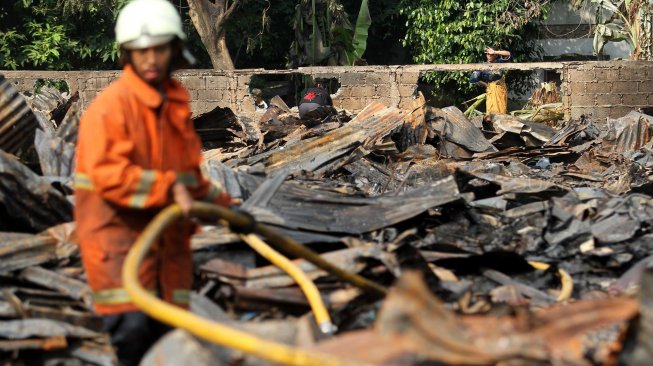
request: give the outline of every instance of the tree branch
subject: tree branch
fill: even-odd
[[[240,0],[234,0],[233,2],[228,8],[225,12],[223,16],[223,21],[227,21],[229,18],[233,13],[239,4],[240,2]]]

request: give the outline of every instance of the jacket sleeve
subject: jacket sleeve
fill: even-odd
[[[219,183],[213,182],[205,177],[200,169],[201,157],[201,141],[193,129],[185,136],[188,136],[186,143],[188,151],[188,156],[192,169],[187,172],[177,172],[177,181],[185,185],[194,199],[229,207],[232,198],[226,193]],[[193,126],[190,122],[188,126]]]
[[[170,193],[171,188],[177,179],[177,174],[173,171],[148,170],[136,165],[130,158],[134,149],[134,143],[129,137],[124,114],[117,108],[105,108],[101,105],[91,106],[82,119],[80,126],[78,153],[78,171],[86,174],[93,190],[97,192],[106,200],[122,207],[139,208],[146,208],[161,207],[171,202]]]
[[[229,207],[231,200],[231,196],[227,193],[224,190],[217,182],[212,182],[203,176],[199,168],[191,173],[178,173],[177,180],[185,185],[194,199],[217,204],[222,206]]]

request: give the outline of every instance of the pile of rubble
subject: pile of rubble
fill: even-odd
[[[558,130],[507,115],[495,116],[490,123],[467,119],[456,107],[432,108],[419,96],[408,110],[372,103],[355,116],[344,112],[320,120],[303,121],[277,97],[256,121],[219,108],[194,120],[205,147],[204,173],[244,203],[242,207],[259,221],[308,246],[338,266],[393,288],[383,300],[339,281],[304,260],[296,261],[318,286],[340,331],[329,340],[315,331],[307,300],[290,276],[265,261],[224,227],[207,225],[192,240],[197,281],[191,304],[195,312],[266,337],[368,363],[415,364],[426,361],[448,364],[532,364],[585,365],[615,364],[623,346],[622,359],[644,357],[653,350],[646,342],[649,294],[642,292],[644,307],[628,295],[639,283],[651,260],[653,209],[653,117],[636,112],[598,126],[590,117],[567,122]],[[50,96],[47,90],[31,98],[31,109],[41,116],[34,138],[39,166],[30,165],[29,150],[18,158],[0,152],[0,199],[3,207],[0,249],[0,318],[0,358],[16,360],[36,357],[46,364],[74,364],[75,360],[110,365],[114,357],[90,310],[91,301],[80,264],[71,221],[70,178],[79,108],[73,98]],[[198,341],[181,332],[172,332],[144,363],[179,360],[200,365],[204,359],[218,359],[230,365],[243,355],[216,346],[188,347]]]

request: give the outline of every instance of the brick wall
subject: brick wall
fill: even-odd
[[[202,70],[181,70],[174,75],[187,89],[191,96],[191,108],[195,114],[200,114],[211,110],[216,107],[229,107],[234,113],[246,115],[254,113],[253,105],[249,95],[249,83],[252,76],[264,74],[280,74],[284,75],[295,74],[304,74],[319,78],[335,78],[342,85],[333,98],[334,105],[356,113],[370,102],[375,100],[391,106],[406,106],[417,87],[419,71],[403,71],[404,67],[372,67],[312,67],[295,70],[263,70],[259,69],[224,71]],[[62,72],[38,71],[0,71],[21,91],[30,91],[38,79],[55,80],[63,80],[67,82],[71,92],[79,92],[83,106],[87,105],[95,96],[100,91],[120,75],[120,71],[106,71],[94,72],[84,71]]]
[[[642,108],[649,108],[653,106],[653,62],[637,61],[612,61],[608,62],[567,63],[563,72],[563,92],[567,109],[567,116],[575,119],[584,114],[590,114],[598,123],[605,122],[606,117],[616,118],[623,116],[632,110]]]
[[[471,71],[477,69],[497,68],[523,70],[533,70],[544,69],[561,71],[563,102],[566,118],[577,118],[583,114],[591,114],[598,123],[604,122],[606,117],[621,117],[632,109],[653,107],[653,63],[634,61],[610,61],[606,62],[520,63],[484,65],[475,64],[455,65],[418,65],[339,67],[310,67],[293,70],[267,70],[257,69],[226,71],[202,70],[182,70],[175,75],[191,93],[191,108],[195,114],[201,114],[217,107],[227,107],[237,114],[248,115],[254,113],[249,94],[249,83],[253,75],[279,75],[302,74],[320,78],[335,78],[342,85],[333,98],[335,106],[357,113],[371,101],[378,101],[390,106],[407,107],[416,89],[420,75],[427,71]],[[62,72],[34,71],[0,71],[22,91],[30,90],[38,79],[66,80],[72,92],[79,91],[82,102],[85,106],[95,95],[119,75],[119,71],[90,72],[86,71]]]

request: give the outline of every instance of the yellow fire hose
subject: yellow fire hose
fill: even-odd
[[[272,263],[283,270],[295,280],[302,290],[308,300],[320,329],[323,333],[330,334],[334,333],[336,329],[323,302],[320,294],[316,286],[300,268],[287,258],[283,256],[253,234],[239,235],[243,241],[244,241],[257,252]]]
[[[255,222],[252,228],[251,232],[259,234],[266,239],[267,243],[275,249],[287,255],[305,259],[324,271],[333,275],[343,281],[351,284],[373,295],[381,297],[387,295],[387,289],[375,282],[353,273],[346,271],[331,263],[315,252],[292,239],[281,234],[275,230],[268,226]],[[250,217],[220,206],[212,204],[200,202],[194,202],[191,212],[191,216],[214,220],[218,218],[227,222],[230,226],[243,227],[249,227],[252,223]]]
[[[155,319],[188,331],[197,336],[217,344],[249,353],[272,362],[289,365],[305,366],[314,365],[331,365],[335,366],[358,365],[358,363],[345,361],[330,355],[308,351],[278,343],[264,340],[241,331],[210,320],[205,319],[161,300],[148,292],[140,284],[138,278],[138,269],[150,247],[168,226],[183,216],[179,205],[172,205],[164,210],[154,218],[131,248],[126,258],[122,272],[123,285],[133,303]],[[273,243],[291,252],[302,253],[304,258],[330,273],[336,268],[338,277],[376,294],[385,293],[385,288],[373,282],[343,270],[325,261],[328,265],[312,262],[313,256],[321,257],[307,248],[268,229],[263,225],[257,223],[253,228]],[[198,203],[194,203],[191,211],[192,215],[207,218],[218,216],[233,225],[244,227],[251,223],[248,217],[215,205]],[[298,246],[305,250],[298,250],[294,246]],[[248,239],[254,236],[250,234]]]
[[[558,267],[558,275],[560,276],[561,284],[561,288],[556,300],[559,301],[564,301],[569,300],[571,296],[573,291],[573,281],[571,277],[568,272]],[[546,270],[550,268],[550,265],[547,263],[532,261],[528,261],[529,264],[536,269],[541,270]]]

